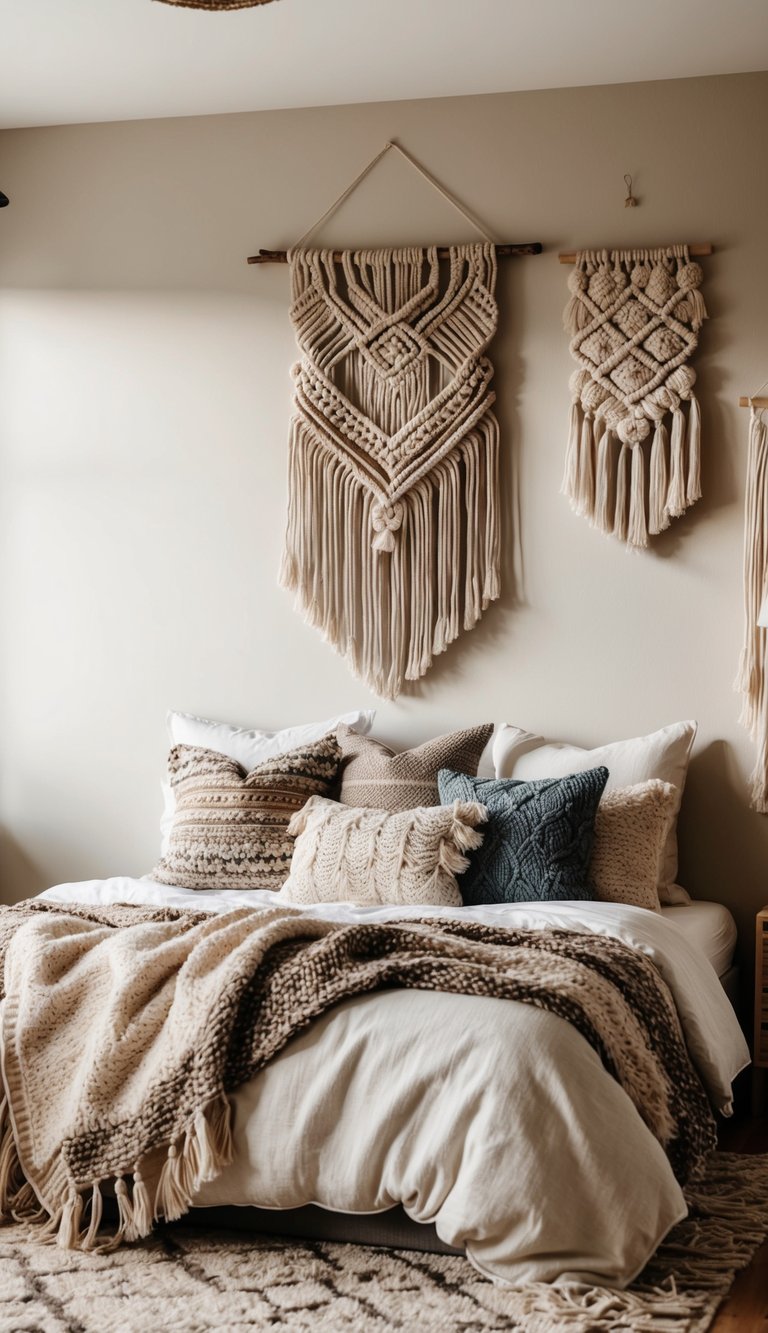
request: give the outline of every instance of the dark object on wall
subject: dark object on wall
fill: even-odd
[[[272,2],[270,0],[158,0],[163,3],[202,10],[237,10],[264,4]]]
[[[9,202],[9,198],[0,190],[0,208],[8,206]]]

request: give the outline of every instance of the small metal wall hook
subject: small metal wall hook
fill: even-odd
[[[632,176],[628,173],[624,175],[624,181],[627,188],[627,195],[624,202],[624,207],[636,207],[638,202],[636,198],[632,193]]]

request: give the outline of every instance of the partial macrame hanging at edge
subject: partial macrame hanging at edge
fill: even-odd
[[[571,296],[564,313],[564,327],[571,336],[570,350],[579,367],[568,381],[572,396],[567,452],[562,488],[573,509],[600,531],[634,548],[647,547],[649,538],[663,531],[701,497],[700,408],[694,393],[695,371],[686,364],[698,344],[698,332],[707,314],[700,287],[703,275],[699,264],[691,261],[686,245],[650,250],[578,252],[568,284]]]
[[[768,629],[758,624],[761,608],[768,592],[768,428],[765,411],[751,405],[745,500],[743,574],[744,586],[744,639],[734,688],[743,697],[739,721],[748,731],[756,746],[755,765],[750,778],[750,804],[759,813],[768,814],[768,633]]]

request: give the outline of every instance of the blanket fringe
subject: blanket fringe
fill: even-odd
[[[150,1234],[157,1219],[176,1220],[188,1211],[202,1184],[215,1178],[232,1160],[231,1104],[224,1093],[203,1109],[199,1109],[184,1135],[170,1142],[152,1200],[140,1163],[131,1171],[113,1178],[119,1225],[113,1235],[100,1237],[104,1206],[102,1187],[105,1181],[93,1181],[89,1199],[74,1183],[64,1206],[52,1215],[39,1202],[34,1191],[23,1175],[6,1100],[0,1102],[0,1220],[35,1224],[35,1239],[55,1242],[60,1248],[105,1253],[115,1249],[123,1240],[134,1241]],[[131,1181],[131,1191],[125,1176]]]

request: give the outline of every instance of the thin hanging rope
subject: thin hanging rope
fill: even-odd
[[[426,179],[428,183],[478,231],[487,242],[495,243],[492,237],[475,217],[413,157],[397,143],[389,141],[383,147],[368,163],[325,211],[292,246],[291,250],[299,250],[308,238],[314,232],[341,206],[390,149],[394,149]]]

